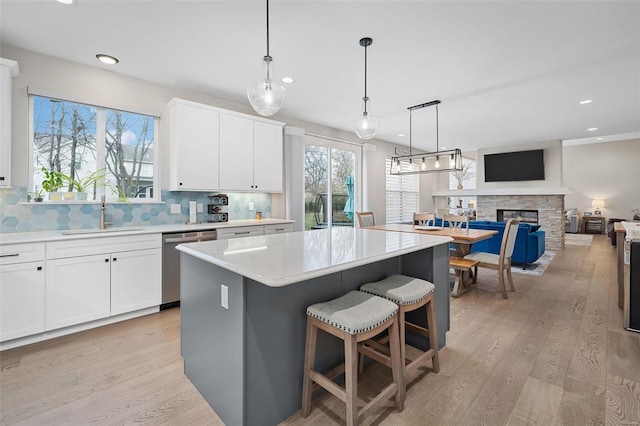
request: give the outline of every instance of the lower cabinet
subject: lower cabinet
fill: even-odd
[[[45,328],[45,280],[44,261],[4,265],[0,265],[0,342],[43,332]]]
[[[162,261],[162,252],[160,248],[118,253],[112,255],[111,270],[111,315],[115,315],[149,307],[160,305],[162,296],[161,279],[161,270],[158,266]]]
[[[94,255],[51,260],[47,261],[46,329],[51,330],[103,318],[110,316],[110,277],[111,263],[109,254]]]
[[[217,231],[217,240],[224,240],[252,236],[260,235],[264,235],[264,226],[245,226],[243,227],[239,227],[219,228]]]
[[[282,233],[293,232],[294,227],[293,223],[283,223],[285,224],[269,225],[265,225],[264,228],[264,234],[266,235]]]

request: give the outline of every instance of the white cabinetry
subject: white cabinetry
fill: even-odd
[[[44,243],[30,243],[28,244],[13,244],[0,246],[0,341],[5,341],[43,332],[45,328],[45,298]]]
[[[170,190],[212,191],[219,188],[218,174],[219,154],[219,112],[215,109],[206,105],[196,103],[178,99],[174,99],[168,104],[169,110],[170,168]]]
[[[224,240],[251,236],[262,235],[264,234],[264,226],[245,226],[243,227],[219,228],[217,231],[217,240]]]
[[[111,315],[115,315],[136,310],[158,305],[161,303],[161,270],[158,266],[162,261],[161,248],[135,251],[123,252],[112,255],[111,272]]]
[[[52,242],[47,244],[47,316],[46,329],[51,330],[72,325],[159,305],[161,301],[161,234],[148,234],[146,235],[93,238],[88,239]]]
[[[286,224],[281,224],[265,225],[264,228],[264,234],[266,235],[282,233],[293,232],[294,225],[291,223],[284,223]]]
[[[51,260],[47,261],[46,329],[51,330],[107,317],[110,315],[110,259],[108,254],[85,256]]]
[[[282,158],[283,154],[283,123],[261,121],[249,118],[221,113],[220,118],[220,189],[227,190],[265,192],[282,192],[283,170]]]
[[[11,151],[12,129],[12,78],[19,76],[19,70],[17,62],[8,59],[0,58],[0,188],[11,188]]]

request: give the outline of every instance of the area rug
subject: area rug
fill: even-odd
[[[541,276],[544,272],[553,259],[557,253],[550,251],[546,251],[540,258],[533,263],[526,266],[526,269],[523,269],[521,265],[515,265],[511,267],[512,273],[524,274],[537,276]]]
[[[577,234],[565,234],[565,245],[591,246],[593,239],[593,235]]]

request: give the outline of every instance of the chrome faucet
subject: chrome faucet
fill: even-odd
[[[111,221],[107,222],[105,222],[105,212],[106,206],[105,199],[105,195],[101,195],[101,205],[100,218],[99,229],[103,230],[107,228],[107,226],[111,225],[112,223]]]

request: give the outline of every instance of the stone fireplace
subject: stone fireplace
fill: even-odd
[[[538,210],[524,210],[520,209],[516,210],[510,209],[498,209],[496,215],[497,221],[501,222],[505,222],[509,219],[516,219],[524,223],[538,224]]]
[[[495,221],[499,220],[497,216],[497,210],[538,211],[538,223],[545,232],[545,250],[556,251],[564,249],[564,195],[483,195],[477,194],[477,220],[486,220]]]

